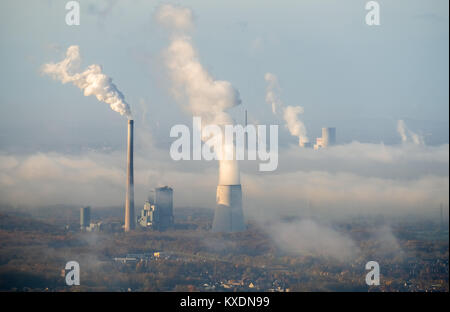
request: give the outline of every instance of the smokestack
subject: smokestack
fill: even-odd
[[[133,167],[133,120],[128,120],[128,130],[127,153],[127,187],[126,192],[125,215],[125,232],[135,229],[135,224],[136,222],[134,214],[134,190]]]
[[[244,149],[247,150],[248,146],[248,135],[247,131],[245,131],[244,136]],[[244,127],[246,128],[248,124],[247,119],[247,110],[245,110],[245,123]]]

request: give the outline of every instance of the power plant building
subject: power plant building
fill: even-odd
[[[155,189],[152,194],[145,203],[140,217],[138,221],[141,226],[151,228],[155,230],[163,231],[173,226],[174,222],[173,211],[173,189],[167,186],[156,188]]]
[[[316,139],[316,144],[314,145],[314,149],[317,150],[321,148],[326,148],[328,147],[336,144],[336,128],[332,127],[328,127],[330,128],[322,128],[322,137]]]
[[[151,204],[149,201],[145,201],[144,207],[141,211],[141,215],[138,221],[141,226],[143,227],[147,227],[155,229],[157,229],[159,224],[159,212],[155,205]]]
[[[307,148],[313,148],[313,146],[312,142],[305,142],[304,140],[300,139],[299,143],[300,147]]]
[[[332,127],[333,128],[322,128],[322,143],[324,147],[326,147],[331,146],[336,144],[336,128]]]
[[[89,206],[87,207],[80,208],[80,227],[81,231],[86,231],[86,229],[90,226],[91,218],[91,209]]]

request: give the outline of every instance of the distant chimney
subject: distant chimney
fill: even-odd
[[[128,120],[128,129],[127,152],[127,174],[126,191],[125,214],[125,232],[135,229],[135,223],[136,223],[134,211],[134,189],[133,166],[133,124],[134,124],[133,120]]]
[[[245,131],[244,136],[244,149],[247,150],[248,146],[248,135],[247,131]],[[245,110],[245,123],[244,127],[247,127],[248,123],[247,116],[247,110]]]

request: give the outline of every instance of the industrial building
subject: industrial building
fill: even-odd
[[[87,232],[118,232],[121,230],[122,226],[120,222],[106,222],[101,221],[94,223],[90,223],[89,227],[85,228]]]
[[[329,128],[322,128],[322,137],[316,139],[316,144],[314,145],[314,149],[317,150],[322,148],[326,148],[328,147],[336,144],[336,128],[332,127],[327,127]]]
[[[311,148],[313,147],[313,143],[308,141],[303,140],[305,139],[300,138],[299,143],[300,147],[307,148]]]
[[[91,209],[89,206],[87,207],[80,208],[80,230],[83,231],[87,231],[85,230],[89,227],[91,220]]]
[[[141,211],[141,215],[138,221],[139,224],[143,227],[147,227],[157,229],[157,225],[159,224],[159,212],[155,205],[151,204],[150,201],[147,200],[144,205],[144,207]]]
[[[173,212],[173,189],[167,186],[155,188],[144,205],[144,207],[141,211],[141,215],[138,221],[141,226],[147,228],[163,231],[173,226],[174,221]]]
[[[104,230],[104,226],[102,221],[100,221],[96,223],[90,223],[89,227],[86,228],[86,231],[91,232],[99,232]]]
[[[212,232],[237,232],[246,230],[244,219],[242,205],[242,189],[240,184],[238,185],[218,185],[216,197],[216,208],[212,228]]]
[[[117,232],[121,230],[122,224],[119,222],[112,221],[106,222],[101,221],[97,222],[91,222],[91,207],[87,206],[87,207],[80,208],[80,230],[83,232],[98,232],[102,231],[109,232]]]

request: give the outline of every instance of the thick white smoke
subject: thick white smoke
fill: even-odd
[[[302,146],[302,143],[310,142],[306,135],[306,129],[303,123],[298,119],[298,115],[304,112],[303,108],[299,106],[287,106],[283,112],[283,117],[286,122],[286,125],[291,135],[299,137],[299,145]]]
[[[415,133],[409,129],[407,127],[404,121],[402,120],[398,120],[397,126],[397,130],[399,134],[401,137],[403,143],[406,143],[411,142],[417,145],[424,145],[424,141],[423,137]]]
[[[270,73],[265,73],[265,80],[267,81],[266,96],[266,102],[271,105],[273,114],[277,114],[282,110],[282,116],[286,123],[286,127],[289,131],[291,135],[299,138],[299,146],[303,146],[303,144],[309,142],[305,125],[298,117],[301,114],[303,114],[304,110],[302,106],[288,106],[284,107],[283,102],[279,98],[277,94],[279,91],[279,87],[277,78],[274,74]]]
[[[184,8],[179,6],[175,6],[168,4],[163,4],[158,8],[155,16],[157,21],[162,25],[171,31],[175,31],[186,32],[192,30],[194,26],[193,22],[193,18],[192,11],[188,8]]]
[[[80,72],[81,59],[78,45],[73,45],[67,49],[65,59],[58,63],[50,63],[43,65],[42,72],[51,76],[55,79],[60,81],[64,84],[70,82],[82,90],[85,96],[94,95],[100,101],[107,103],[115,111],[131,119],[131,112],[128,104],[127,104],[123,95],[112,81],[112,79],[103,73],[100,65],[94,64],[90,65],[86,70]]]
[[[171,42],[165,52],[165,59],[166,63],[172,83],[172,90],[178,100],[186,100],[187,104],[186,107],[194,116],[198,116],[202,118],[202,129],[209,125],[214,125],[223,126],[229,124],[233,124],[233,120],[226,110],[240,104],[241,102],[239,92],[228,81],[216,80],[207,72],[200,62],[197,54],[193,46],[192,40],[188,34],[193,26],[192,13],[190,9],[166,4],[159,7],[156,13],[156,20],[171,31]],[[220,163],[219,184],[239,184],[239,171],[237,161],[222,160]],[[224,150],[229,147],[224,146]],[[202,139],[206,140],[207,136]]]

